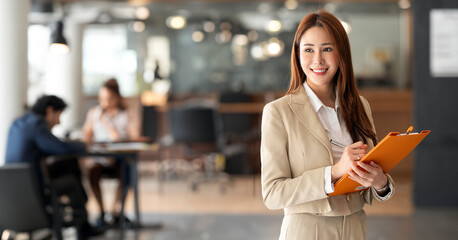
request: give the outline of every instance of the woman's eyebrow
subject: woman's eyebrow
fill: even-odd
[[[316,46],[314,44],[308,43],[304,43],[303,46]],[[331,43],[322,43],[324,44],[320,44],[323,46],[334,45]]]

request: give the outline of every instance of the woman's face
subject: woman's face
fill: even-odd
[[[112,110],[117,108],[119,99],[118,98],[113,92],[108,89],[104,87],[102,87],[99,91],[98,97],[99,99],[99,104],[103,110]]]
[[[301,67],[306,76],[307,84],[313,89],[326,87],[332,87],[332,80],[338,68],[337,57],[337,52],[331,38],[324,28],[315,26],[307,30],[302,36],[300,40],[300,61]]]

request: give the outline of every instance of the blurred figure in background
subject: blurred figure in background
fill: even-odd
[[[84,140],[87,144],[91,144],[95,142],[106,142],[127,141],[139,138],[139,131],[135,119],[129,115],[127,110],[123,103],[123,97],[120,95],[119,86],[115,78],[111,78],[105,82],[99,91],[98,96],[99,105],[94,107],[89,111],[83,128]],[[102,158],[94,158],[86,162],[86,166],[88,170],[90,185],[100,209],[100,217],[97,221],[97,225],[101,226],[106,225],[108,220],[112,218],[113,223],[119,222],[119,212],[121,205],[121,196],[123,184],[129,185],[128,168],[124,174],[121,174],[121,164],[124,159]],[[120,180],[117,190],[114,204],[110,215],[106,215],[100,185],[100,181],[103,175],[109,175]],[[122,175],[125,176],[122,182],[121,179]]]
[[[48,174],[44,175],[41,167],[44,162],[44,158],[51,155],[64,155],[84,153],[87,150],[85,144],[80,142],[68,142],[62,141],[52,134],[51,129],[60,123],[60,117],[67,105],[61,98],[51,95],[40,97],[33,106],[32,109],[23,116],[15,120],[10,128],[7,143],[6,160],[6,164],[15,163],[29,163],[35,170],[39,186],[46,192],[45,177],[49,177],[51,186],[55,189],[58,196],[67,196],[69,200],[69,204],[75,212],[77,211],[81,213],[82,223],[75,223],[80,226],[78,230],[79,239],[84,239],[89,236],[95,235],[103,233],[92,228],[87,221],[87,212],[85,206],[87,201],[87,197],[81,182],[81,177],[77,162],[77,157],[53,157],[55,161],[47,166],[45,170]],[[51,198],[44,193],[46,205],[50,204]]]

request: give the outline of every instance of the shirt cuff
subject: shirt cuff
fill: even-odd
[[[380,196],[377,191],[373,188],[373,192],[376,196],[376,198],[380,201],[384,201],[390,199],[394,193],[394,186],[390,180],[390,177],[387,177],[388,185],[388,194],[387,192],[385,196]]]
[[[331,180],[331,166],[326,166],[328,167],[325,167],[324,177],[325,185],[325,193],[328,194],[333,193],[334,191],[334,185]]]

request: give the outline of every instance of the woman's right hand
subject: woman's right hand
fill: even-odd
[[[363,142],[359,141],[357,142],[352,144],[345,147],[344,151],[340,159],[336,164],[331,167],[331,181],[333,182],[339,179],[351,170],[352,168],[356,163],[358,161],[366,154],[367,144],[363,144]]]

